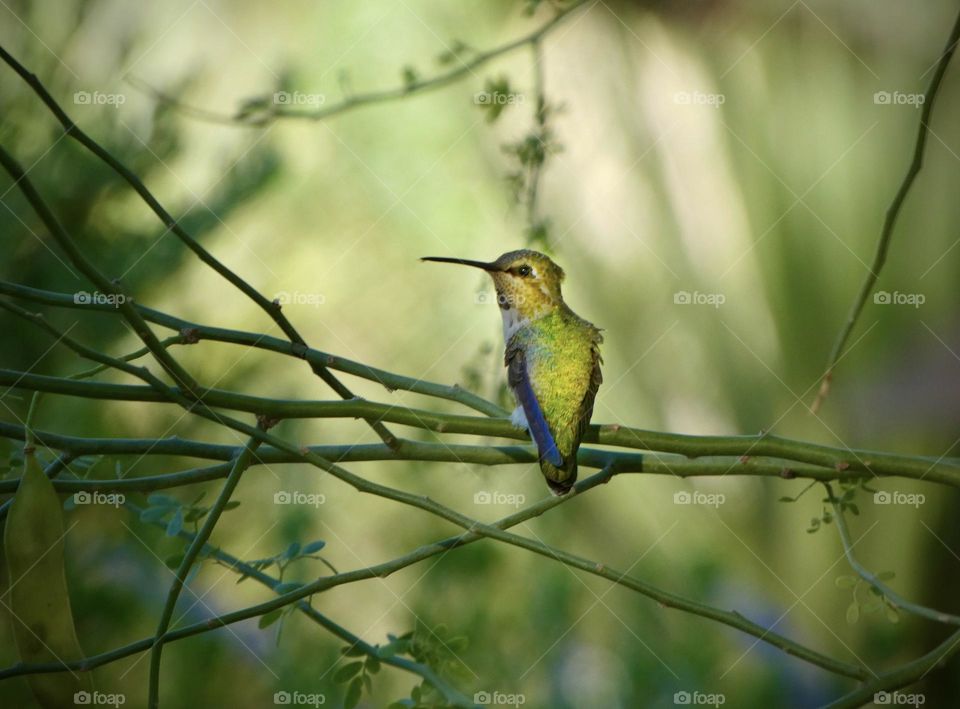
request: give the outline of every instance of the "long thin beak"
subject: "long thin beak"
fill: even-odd
[[[485,262],[463,259],[443,257],[422,257],[421,261],[449,263],[464,265],[481,269],[490,272],[497,271],[495,264],[491,262]]]

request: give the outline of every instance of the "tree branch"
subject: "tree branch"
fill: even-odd
[[[242,110],[233,114],[225,114],[193,106],[169,96],[137,79],[132,79],[131,83],[152,95],[155,99],[199,120],[226,125],[245,126],[266,126],[278,119],[303,119],[313,121],[322,121],[361,107],[391,102],[436,89],[453,83],[493,60],[523,47],[537,45],[549,33],[573,12],[586,4],[586,0],[576,0],[566,7],[558,9],[553,18],[531,33],[498,47],[477,54],[468,61],[457,58],[460,63],[457,67],[428,79],[413,81],[391,89],[349,95],[337,103],[315,110],[305,110],[273,102],[259,101],[255,111]]]
[[[944,49],[940,57],[925,96],[912,160],[905,176],[886,214],[871,266],[864,282],[850,309],[847,319],[836,339],[829,357],[820,388],[810,409],[816,414],[829,393],[834,369],[843,353],[844,348],[878,279],[885,262],[894,228],[904,202],[923,164],[923,156],[933,109],[945,72],[960,40],[960,14],[958,14]]]
[[[168,213],[138,177],[109,152],[86,134],[73,122],[35,75],[31,73],[0,45],[0,58],[12,68],[30,87],[53,114],[68,136],[76,140],[105,163],[131,186],[167,228],[171,232],[201,260],[243,293],[268,314],[295,346],[306,349],[306,343],[292,324],[282,313],[280,305],[269,300],[218,260],[181,227],[177,221]],[[352,392],[321,364],[310,362],[311,370],[324,381],[343,399],[353,398]],[[27,197],[31,205],[52,232],[56,231],[48,221],[57,222],[31,185],[32,196]],[[370,425],[385,444],[391,445],[394,437],[380,422],[369,421]],[[20,177],[15,179],[18,183],[25,178],[22,168],[8,156],[9,168],[16,170]],[[125,301],[122,310],[126,316],[132,312],[131,305]],[[111,284],[104,286],[97,284],[106,293],[116,292]]]

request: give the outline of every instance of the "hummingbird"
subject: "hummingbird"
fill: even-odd
[[[531,250],[510,251],[491,262],[442,257],[425,257],[420,260],[465,265],[486,271],[492,278],[502,319],[508,384],[518,402],[510,421],[518,428],[528,430],[537,447],[540,468],[552,493],[559,496],[568,493],[577,479],[577,452],[592,415],[596,393],[602,381],[599,345],[603,339],[599,329],[573,312],[563,299],[560,288],[565,272],[545,254]]]

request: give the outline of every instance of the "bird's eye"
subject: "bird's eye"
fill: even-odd
[[[527,265],[521,265],[517,270],[518,274],[523,277],[531,276],[532,271],[531,267]]]

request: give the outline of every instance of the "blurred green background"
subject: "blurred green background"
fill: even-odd
[[[604,377],[593,420],[695,434],[776,433],[837,446],[956,457],[960,400],[959,278],[960,70],[950,67],[936,107],[925,165],[901,216],[879,290],[923,296],[923,305],[868,303],[820,416],[808,411],[831,345],[870,263],[885,210],[908,165],[919,117],[917,106],[874,97],[923,93],[953,20],[954,3],[938,0],[918,8],[894,2],[590,2],[546,37],[542,64],[557,150],[544,167],[538,208],[551,223],[550,252],[566,271],[565,298],[578,313],[605,329]],[[160,105],[136,80],[200,108],[230,114],[248,99],[285,90],[321,95],[326,106],[353,92],[402,86],[405,66],[426,78],[445,69],[436,58],[457,40],[484,50],[528,33],[550,18],[546,5],[529,18],[517,2],[226,3],[200,0],[148,3],[19,1],[0,7],[0,42],[39,77],[83,128],[133,169],[173,215],[214,254],[266,295],[292,294],[284,311],[312,346],[408,376],[466,386],[491,399],[502,395],[501,323],[482,276],[417,262],[424,254],[486,259],[525,245],[525,216],[504,179],[515,166],[502,147],[523,137],[534,121],[530,51],[519,49],[440,89],[317,122],[289,120],[258,128],[209,123]],[[723,693],[727,706],[815,707],[853,686],[731,629],[658,606],[644,597],[515,548],[482,542],[381,579],[342,586],[315,598],[314,607],[374,644],[424,623],[470,639],[455,662],[462,691],[521,693],[532,707],[672,707],[676,691]],[[821,508],[819,489],[788,505],[776,501],[803,489],[803,481],[671,478],[631,474],[516,530],[689,597],[743,614],[824,653],[880,671],[928,651],[947,629],[906,617],[894,625],[875,615],[847,625],[848,592],[833,582],[847,570],[834,527],[805,532]],[[24,83],[5,67],[0,72],[0,143],[15,154],[76,240],[143,303],[206,324],[280,334],[263,313],[187,251],[117,176],[68,138]],[[269,557],[296,540],[326,539],[325,557],[341,570],[377,564],[455,531],[435,518],[358,493],[304,465],[249,470],[212,541],[243,559]],[[164,706],[272,706],[275,691],[319,692],[339,707],[343,689],[332,680],[341,642],[294,613],[278,632],[252,621],[169,645],[164,654]],[[69,512],[68,569],[80,637],[88,654],[152,635],[171,575],[162,562],[179,544],[123,509],[81,507]],[[861,493],[860,516],[851,521],[860,559],[873,570],[896,570],[893,588],[915,601],[958,613],[960,532],[950,512],[960,502],[954,490],[890,478],[877,488],[926,495],[920,508],[876,505]],[[511,506],[473,504],[481,490],[541,499],[544,483],[530,468],[368,462],[350,469],[489,521],[510,513]],[[237,444],[236,436],[165,407],[50,396],[38,412],[38,428],[81,436],[181,437]],[[334,396],[302,363],[261,351],[204,343],[175,353],[204,384],[270,397],[330,399]],[[0,271],[4,280],[71,293],[92,288],[68,270],[36,217],[6,176],[0,183]],[[2,367],[62,376],[88,367],[39,331],[4,313],[0,317]],[[203,600],[186,615],[192,621],[264,600],[270,592],[207,563],[191,585]],[[114,315],[49,310],[50,321],[113,355],[138,349],[138,341]],[[361,421],[284,421],[274,433],[303,444],[374,442]],[[136,655],[95,671],[98,688],[144,702],[148,660]],[[152,457],[100,461],[90,475],[150,475],[193,467],[195,461]],[[524,97],[492,124],[473,95],[501,75]],[[386,668],[361,706],[378,707],[407,695],[416,678]],[[344,378],[360,396],[405,405],[460,411],[457,406]],[[960,691],[956,672],[947,670],[918,684],[929,706],[943,706]],[[721,492],[727,501],[717,508],[673,505],[675,491]],[[14,389],[1,393],[0,421],[23,419],[30,398]],[[277,489],[322,493],[320,508],[273,505]],[[30,706],[26,682],[0,683],[0,704]],[[0,665],[15,662],[8,617],[0,615]],[[312,579],[325,568],[309,560],[290,567],[285,580]],[[76,91],[123,96],[121,105],[77,104]],[[719,307],[674,302],[684,292],[723,296]],[[219,483],[171,491],[187,503]],[[15,456],[16,443],[1,441],[1,457]]]

